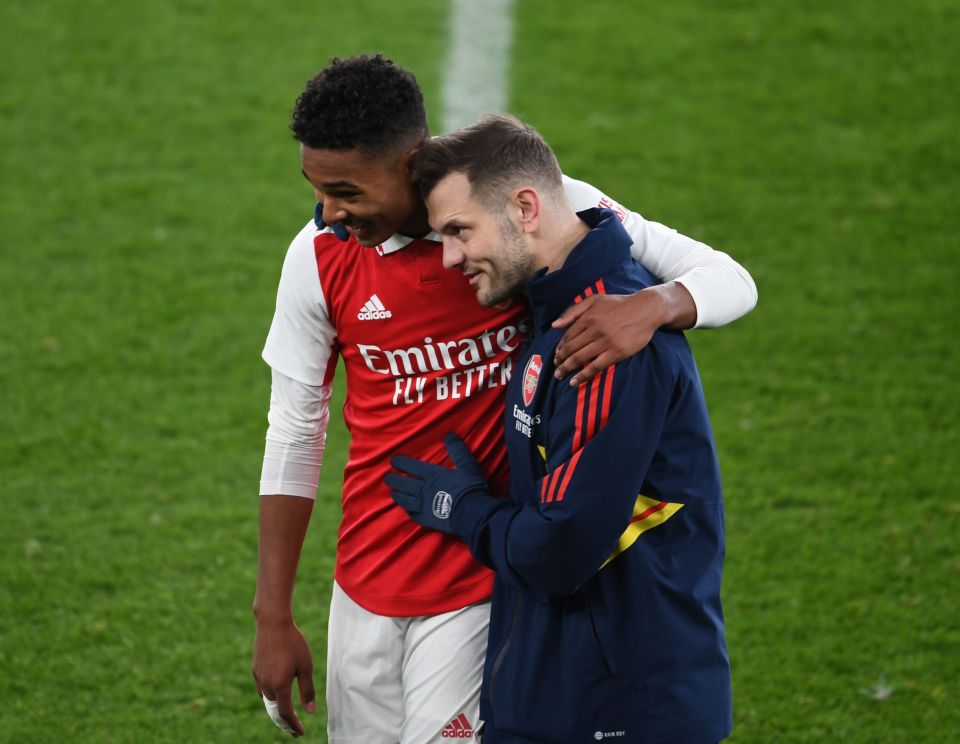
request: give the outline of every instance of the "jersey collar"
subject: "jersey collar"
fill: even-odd
[[[379,255],[384,256],[399,251],[415,240],[426,240],[439,243],[443,241],[440,235],[434,231],[432,231],[421,238],[413,238],[399,234],[395,234],[378,246],[375,249]]]

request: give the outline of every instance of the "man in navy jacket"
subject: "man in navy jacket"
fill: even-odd
[[[455,434],[446,439],[453,468],[398,456],[392,462],[401,473],[386,476],[395,501],[422,525],[460,535],[478,559],[496,571],[481,707],[486,742],[718,742],[732,727],[730,677],[720,596],[724,543],[723,503],[717,457],[698,371],[682,333],[658,331],[645,349],[577,388],[554,377],[554,352],[563,332],[550,325],[569,306],[593,294],[626,295],[656,281],[630,258],[631,240],[612,211],[596,209],[575,214],[564,201],[560,172],[551,150],[534,130],[507,116],[489,116],[466,130],[434,139],[422,148],[415,163],[434,229],[444,237],[444,264],[468,274],[481,304],[496,305],[525,293],[535,324],[519,354],[509,386],[504,422],[511,474],[509,498],[494,497],[475,459]]]

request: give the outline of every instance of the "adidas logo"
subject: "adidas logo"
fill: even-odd
[[[446,738],[464,739],[471,738],[474,732],[472,727],[464,713],[461,712],[458,716],[453,719],[441,732],[441,737]]]
[[[363,306],[357,316],[359,320],[371,320],[384,319],[392,317],[392,312],[386,309],[382,302],[375,293]]]

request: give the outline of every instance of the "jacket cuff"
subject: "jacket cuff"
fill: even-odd
[[[464,540],[469,542],[475,527],[482,522],[484,518],[500,504],[505,500],[494,497],[484,489],[473,489],[460,496],[451,515],[451,526],[456,534]]]

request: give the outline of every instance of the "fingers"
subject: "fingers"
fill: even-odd
[[[423,484],[423,480],[410,478],[394,473],[388,473],[384,478],[385,485],[393,491],[406,496],[414,496],[418,494]]]
[[[411,515],[421,512],[419,493],[415,494],[406,493],[399,490],[391,490],[390,494],[393,501]],[[388,487],[391,484],[387,483]]]
[[[396,455],[391,460],[391,464],[393,468],[413,476],[421,480],[426,480],[438,466],[411,457],[400,455]]]
[[[557,346],[555,352],[555,358],[562,360],[571,353],[581,347],[586,341],[591,340],[597,336],[596,329],[588,323],[586,319],[581,317],[570,327],[566,331]]]
[[[447,451],[457,470],[469,475],[485,478],[485,475],[475,457],[463,440],[457,435],[451,432],[445,436],[444,441]]]
[[[568,327],[572,324],[591,307],[596,300],[596,295],[586,299],[580,303],[576,303],[568,308],[551,324],[553,328],[563,328]]]
[[[290,725],[286,719],[281,715],[277,701],[269,698],[267,692],[261,694],[268,715],[277,727],[295,737],[302,735],[304,732],[301,725],[299,732]]]
[[[568,328],[555,350],[554,361],[558,369],[563,368],[564,374],[574,371],[570,358],[582,350],[587,345],[593,342],[603,340],[604,334],[584,318],[580,318],[572,327]]]
[[[289,686],[284,689],[276,691],[276,702],[277,710],[280,718],[291,730],[283,729],[295,736],[300,736],[304,734],[304,730],[294,710],[291,693],[291,689]],[[274,719],[274,721],[279,727],[284,728],[283,726]]]
[[[594,339],[590,340],[584,339],[582,344],[568,352],[568,356],[556,365],[554,375],[556,379],[562,379],[572,373],[578,372],[605,351],[606,345],[602,339]]]
[[[617,363],[615,355],[609,352],[604,352],[587,364],[575,375],[570,380],[570,386],[577,386],[585,383],[589,381],[609,367]]]

